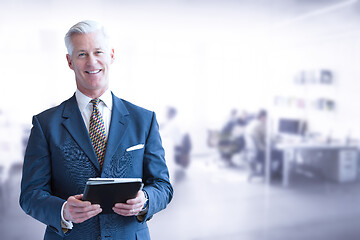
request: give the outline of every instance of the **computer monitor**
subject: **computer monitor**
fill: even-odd
[[[291,119],[281,118],[283,119],[279,119],[278,128],[278,132],[281,134],[301,135],[303,135],[305,129],[304,128],[304,122],[300,120],[296,119]]]

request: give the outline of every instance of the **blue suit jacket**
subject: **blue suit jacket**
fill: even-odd
[[[170,182],[157,122],[154,113],[120,99],[113,95],[113,108],[103,168],[101,170],[80,112],[75,95],[58,106],[47,110],[33,117],[33,125],[25,155],[21,188],[20,205],[26,213],[47,225],[44,239],[48,240],[69,239],[84,239],[88,240],[107,239],[125,240],[140,239],[150,239],[149,231],[146,222],[157,212],[165,208],[172,198],[173,190]],[[103,214],[92,218],[80,224],[74,224],[73,229],[64,234],[61,227],[61,207],[69,196],[83,193],[86,182],[91,177],[143,178],[144,188],[148,194],[149,202],[148,212],[143,222],[139,222],[136,217],[125,217],[115,214]],[[127,148],[144,143],[144,148],[128,152]]]

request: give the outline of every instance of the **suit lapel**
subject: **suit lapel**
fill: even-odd
[[[122,101],[113,94],[112,93],[113,99],[113,105],[109,133],[106,150],[105,156],[104,163],[109,162],[119,146],[124,135],[125,135],[128,125],[128,116],[129,114],[125,106]]]
[[[93,164],[100,170],[100,166],[95,153],[93,149],[89,135],[87,131],[77,104],[76,100],[75,95],[66,102],[63,113],[63,118],[65,119],[63,122],[64,127],[65,127],[79,146],[85,153]]]

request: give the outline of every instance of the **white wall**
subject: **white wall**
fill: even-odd
[[[16,125],[30,125],[32,115],[59,103],[73,94],[75,87],[73,74],[67,67],[63,37],[69,27],[78,21],[85,19],[94,19],[103,22],[112,32],[116,58],[112,67],[111,80],[112,90],[121,97],[158,112],[159,122],[166,106],[172,105],[178,108],[183,126],[197,137],[195,145],[204,148],[207,128],[220,128],[233,108],[254,112],[263,107],[272,108],[273,95],[280,91],[289,91],[286,82],[291,81],[296,72],[302,69],[328,68],[334,72],[336,84],[335,89],[338,107],[325,127],[322,117],[316,117],[311,120],[311,126],[325,133],[331,128],[338,136],[352,130],[355,136],[360,136],[360,130],[357,126],[358,118],[356,112],[359,84],[357,80],[360,74],[357,67],[359,62],[358,32],[357,1],[287,1],[281,0],[269,1],[198,1],[194,2],[184,1],[56,1],[20,1],[1,1],[0,6],[0,43],[1,97],[7,100],[0,103],[0,109]]]
[[[291,96],[302,97],[306,99],[313,99],[320,97],[334,99],[336,104],[335,111],[320,111],[308,106],[302,110],[291,108],[280,109],[273,108],[274,112],[279,111],[278,115],[288,116],[294,116],[308,120],[311,131],[318,132],[343,141],[348,136],[358,139],[360,138],[360,129],[359,124],[360,116],[359,112],[360,72],[360,32],[358,28],[357,5],[352,5],[310,16],[302,19],[279,29],[273,54],[275,60],[271,67],[272,71],[273,91],[275,95],[280,94]],[[330,85],[312,84],[302,85],[294,84],[295,75],[302,70],[308,71],[321,69],[332,70],[334,83]]]

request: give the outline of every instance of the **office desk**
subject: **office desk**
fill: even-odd
[[[296,144],[279,144],[275,147],[283,152],[283,174],[282,185],[285,187],[289,186],[290,180],[291,163],[296,166],[300,163],[310,165],[318,169],[326,178],[340,182],[343,182],[355,180],[357,176],[358,164],[358,149],[354,147],[342,145],[314,144],[304,143],[300,143]]]

